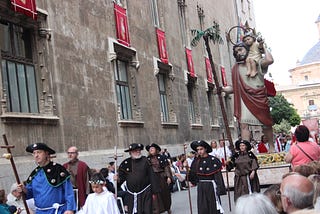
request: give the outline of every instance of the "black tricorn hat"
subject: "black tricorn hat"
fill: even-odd
[[[197,151],[197,147],[199,147],[200,146],[205,148],[207,153],[208,153],[212,152],[212,148],[211,147],[207,142],[203,140],[198,140],[200,141],[193,141],[190,146],[191,146],[191,148],[195,151]]]
[[[150,148],[153,147],[159,152],[161,151],[161,150],[160,146],[154,143],[150,144],[152,145],[148,145],[147,144],[146,149],[149,153]]]
[[[33,151],[38,150],[43,150],[49,152],[50,156],[51,154],[55,154],[55,151],[49,147],[44,143],[40,142],[32,144],[31,144],[26,147],[26,151],[30,153],[33,153]]]
[[[248,151],[250,151],[252,147],[249,141],[245,140],[237,140],[235,143],[235,145],[236,149],[240,151],[240,145],[241,143],[246,145],[247,148],[245,149]]]
[[[138,149],[143,150],[144,147],[143,144],[132,143],[134,144],[130,144],[128,149],[123,151],[126,152],[132,151]]]

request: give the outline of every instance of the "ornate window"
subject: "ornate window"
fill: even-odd
[[[109,60],[114,67],[115,85],[116,96],[117,100],[118,118],[118,124],[122,127],[126,126],[131,126],[135,127],[139,126],[143,126],[141,109],[139,103],[137,91],[136,78],[137,72],[139,68],[139,64],[136,53],[135,49],[125,46],[121,44],[117,41],[109,37]]]
[[[162,72],[161,71],[158,75],[158,82],[160,98],[160,103],[161,117],[161,121],[166,122],[170,121],[169,120],[168,102],[167,99],[167,89],[166,91],[167,79],[166,74]]]
[[[160,27],[159,15],[158,8],[158,1],[156,0],[150,0],[151,2],[151,9],[152,13],[153,23],[156,27]]]
[[[161,121],[163,127],[168,128],[174,128],[178,126],[176,114],[173,103],[174,103],[173,97],[172,85],[175,78],[173,73],[172,66],[169,64],[161,62],[161,60],[155,57],[154,58],[153,62],[154,64],[154,74],[157,78],[159,91],[159,97]]]
[[[39,108],[36,76],[32,56],[32,37],[31,30],[22,27],[9,22],[2,21],[0,24],[1,38],[1,54],[2,58],[1,62],[2,68],[2,75],[3,91],[6,93],[7,111],[10,112],[39,113]]]
[[[124,120],[131,120],[132,118],[132,111],[131,106],[130,91],[129,87],[127,70],[128,66],[128,63],[124,61],[120,60],[116,60],[116,69],[115,73],[116,83],[116,92],[118,105],[120,106],[120,119]]]

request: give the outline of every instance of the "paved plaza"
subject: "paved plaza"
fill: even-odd
[[[191,213],[190,208],[188,196],[188,191],[186,190],[182,190],[184,191],[177,191],[173,193],[172,194],[172,214],[187,214]],[[234,209],[233,196],[233,191],[230,191],[231,212],[230,213],[228,195],[225,195],[221,196],[222,206],[224,210],[224,214],[231,214]],[[192,203],[191,202],[192,208],[192,214],[197,214],[197,187],[192,187],[190,190],[191,199]]]

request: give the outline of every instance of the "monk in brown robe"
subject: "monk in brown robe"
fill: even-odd
[[[159,185],[162,191],[158,194],[156,199],[153,204],[153,213],[155,214],[159,214],[166,211],[170,214],[171,212],[171,193],[169,187],[173,180],[173,178],[169,164],[168,160],[167,160],[166,156],[160,154],[161,149],[159,145],[158,145],[154,143],[146,146],[146,149],[149,153],[148,157],[147,157],[152,166],[153,170],[159,178],[160,182]]]

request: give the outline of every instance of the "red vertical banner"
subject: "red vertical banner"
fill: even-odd
[[[220,66],[221,72],[222,84],[225,88],[227,86],[227,82],[225,68],[224,66]]]
[[[195,77],[194,65],[193,63],[192,54],[192,50],[191,50],[187,48],[185,49],[186,51],[187,65],[189,73],[191,77]]]
[[[213,78],[211,65],[209,60],[206,56],[205,58],[205,62],[207,77],[207,81],[211,83],[213,83]]]
[[[116,31],[118,42],[124,45],[129,47],[130,45],[130,41],[129,34],[127,17],[126,13],[126,9],[115,3],[114,4],[114,9],[116,25]]]
[[[159,55],[159,57],[161,61],[162,62],[167,64],[168,62],[168,56],[166,47],[166,43],[165,32],[157,28],[156,27],[157,40]]]
[[[30,17],[35,20],[37,19],[36,5],[35,0],[11,0],[11,4],[12,8],[15,12],[18,12],[26,15]]]

